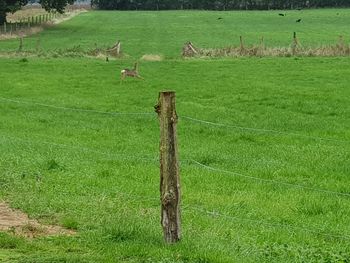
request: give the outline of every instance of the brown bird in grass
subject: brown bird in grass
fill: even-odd
[[[301,22],[302,19],[299,19],[295,21],[298,23]]]
[[[286,16],[286,14],[280,13],[279,12],[279,16]]]

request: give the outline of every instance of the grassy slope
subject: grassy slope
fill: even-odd
[[[301,42],[304,46],[335,43],[340,35],[350,36],[350,9],[329,9],[327,10],[295,11],[288,11],[286,17],[277,16],[280,11],[258,12],[214,12],[192,11],[180,12],[168,11],[156,13],[152,12],[91,12],[83,14],[76,18],[44,32],[40,34],[42,47],[46,50],[65,48],[71,48],[79,45],[87,50],[95,47],[95,43],[99,46],[112,46],[118,38],[122,41],[124,51],[131,56],[138,57],[144,54],[155,53],[171,57],[178,56],[184,43],[190,40],[199,46],[208,47],[213,47],[233,45],[238,45],[240,35],[244,36],[247,44],[258,43],[260,38],[264,36],[266,45],[275,46],[290,46],[293,32],[297,31]],[[0,50],[15,50],[18,46],[18,40],[0,42]],[[25,39],[25,49],[35,49],[38,35]],[[303,18],[301,24],[294,21],[299,18]],[[224,20],[216,20],[221,16]]]
[[[111,116],[86,112],[82,113],[27,104],[19,104],[0,101],[0,117],[0,195],[12,204],[44,222],[55,223],[79,230],[79,237],[41,238],[30,242],[4,234],[0,234],[0,260],[18,262],[270,262],[305,261],[309,262],[350,260],[349,240],[320,235],[299,228],[317,229],[317,232],[350,236],[349,218],[350,198],[259,182],[203,169],[186,160],[193,159],[211,166],[263,178],[273,179],[336,191],[348,192],[349,178],[349,143],[322,141],[297,137],[202,125],[180,118],[179,135],[183,192],[183,241],[176,246],[163,247],[159,222],[157,153],[158,149],[158,122],[153,116]],[[28,63],[13,59],[0,59],[1,97],[68,107],[123,112],[152,112],[159,89],[171,88],[177,91],[178,114],[223,123],[258,128],[272,129],[350,141],[349,102],[350,61],[346,58],[278,59],[265,59],[141,62],[141,73],[146,78],[145,82],[129,79],[121,86],[117,78],[117,70],[131,63],[127,60],[108,63],[89,59],[29,59]],[[103,24],[99,18],[117,19],[130,13],[95,12],[86,14],[41,34],[49,48],[54,48],[54,37],[59,29],[61,46],[70,46],[87,32],[81,25],[87,20]],[[135,56],[159,50],[169,56],[176,56],[179,48],[166,37],[164,46],[147,38],[136,13],[132,24],[136,29],[131,35],[135,40],[128,51]],[[87,36],[86,48],[97,39],[113,42],[115,37],[95,32]],[[210,21],[218,14],[195,12],[173,12],[174,16],[198,14]],[[191,205],[231,216],[221,217],[190,209]],[[178,31],[179,44],[188,37],[186,33]],[[159,31],[155,39],[165,35],[161,23],[155,32]],[[213,39],[198,33],[209,45]],[[335,10],[315,11],[329,15]],[[145,16],[159,17],[155,13],[145,12]],[[78,25],[73,35],[66,32]],[[138,47],[136,38],[146,45]],[[64,36],[69,36],[72,40],[69,44]],[[0,46],[5,47],[9,42],[2,42]],[[231,13],[219,13],[224,17]]]

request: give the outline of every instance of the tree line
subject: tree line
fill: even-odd
[[[350,0],[92,0],[92,5],[100,9],[111,10],[173,10],[192,9],[215,10],[258,10],[281,9],[294,9],[311,8],[334,7],[350,7]]]
[[[6,19],[7,13],[13,13],[21,9],[21,7],[26,5],[30,2],[35,2],[37,1],[23,0],[0,0],[0,25],[1,25],[6,22]],[[75,0],[39,0],[38,3],[40,3],[43,8],[48,11],[53,10],[58,11],[56,12],[63,13],[64,9],[67,4],[73,4]]]

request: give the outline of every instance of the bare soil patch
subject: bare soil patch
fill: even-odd
[[[141,60],[148,61],[160,61],[164,60],[164,57],[161,55],[150,54],[146,54],[142,56],[141,59]]]
[[[64,235],[74,235],[75,233],[74,231],[63,228],[64,227],[49,225],[44,225],[40,224],[37,220],[31,219],[24,213],[18,210],[13,209],[9,207],[9,205],[4,202],[0,202],[0,231],[4,231],[29,238],[33,238],[41,236]]]

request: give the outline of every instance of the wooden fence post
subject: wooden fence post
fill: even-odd
[[[293,56],[296,55],[297,48],[299,44],[296,33],[295,31],[293,34],[292,50],[292,54]]]
[[[165,242],[170,244],[178,242],[181,237],[181,224],[180,201],[181,196],[180,191],[179,161],[178,158],[177,133],[176,125],[177,123],[177,117],[175,103],[175,92],[169,91],[159,93],[158,105],[154,106],[158,114],[160,122],[160,182],[161,204],[161,224],[163,229]]]

